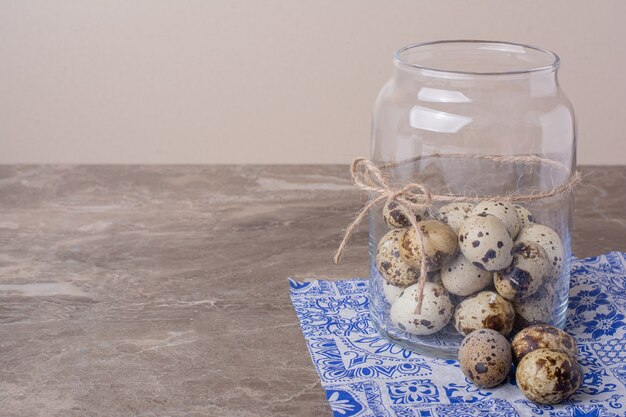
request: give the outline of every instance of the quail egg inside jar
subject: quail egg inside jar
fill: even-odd
[[[441,284],[427,281],[424,286],[421,308],[418,312],[419,288],[419,283],[414,284],[405,289],[393,303],[391,307],[390,314],[391,321],[402,330],[408,333],[421,336],[433,334],[444,328],[449,322],[453,312],[453,307],[448,293]]]

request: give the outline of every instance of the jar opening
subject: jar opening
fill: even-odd
[[[455,74],[480,75],[508,75],[555,71],[559,65],[559,57],[551,51],[532,46],[508,42],[475,40],[449,40],[413,44],[396,50],[394,54],[394,62],[399,68],[414,69]]]

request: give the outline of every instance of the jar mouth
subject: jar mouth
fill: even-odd
[[[394,62],[399,68],[414,69],[443,74],[461,74],[475,76],[486,75],[510,75],[527,74],[541,72],[552,72],[558,69],[560,62],[558,55],[552,51],[529,45],[503,41],[471,40],[444,40],[412,44],[399,49],[394,52]]]

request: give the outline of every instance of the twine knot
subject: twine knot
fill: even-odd
[[[407,218],[414,219],[413,211],[430,207],[432,204],[432,195],[428,188],[422,184],[416,183],[410,183],[398,189],[391,187],[389,176],[372,162],[362,157],[356,159],[352,162],[350,170],[353,183],[362,190],[375,195],[374,198],[370,194],[370,199],[366,205],[358,212],[355,218],[346,230],[342,241],[334,257],[335,264],[340,262],[345,248],[349,239],[370,209],[381,201],[396,202]]]

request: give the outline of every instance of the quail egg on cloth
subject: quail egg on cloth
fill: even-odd
[[[396,201],[387,201],[384,206],[383,211],[383,217],[385,222],[390,229],[397,228],[403,228],[411,226],[411,222],[406,216],[404,211],[400,207]],[[425,208],[423,209],[413,210],[414,215],[417,222],[424,220],[426,217],[426,212]]]
[[[530,211],[526,208],[522,206],[518,205],[513,205],[514,208],[516,212],[520,225],[520,230],[529,225],[533,223],[534,223],[534,217]]]
[[[393,323],[402,330],[415,335],[427,335],[432,334],[440,330],[446,326],[452,316],[453,310],[453,306],[450,300],[449,294],[441,284],[429,282],[425,282],[421,310],[419,314],[416,311],[419,294],[419,284],[415,284],[410,286],[403,291],[398,298],[392,305],[390,311],[390,318]]]
[[[423,237],[424,248],[425,252],[424,257],[428,271],[434,271],[439,269],[453,259],[457,252],[457,236],[450,226],[436,220],[425,220],[417,224]],[[415,228],[409,227],[403,236],[400,247],[400,254],[402,259],[409,265],[417,269],[421,267],[422,254],[420,253],[419,236]]]
[[[466,335],[478,329],[485,328],[494,330],[506,336],[510,333],[513,327],[515,316],[514,308],[511,303],[493,291],[482,291],[461,301],[457,306],[454,313],[454,324],[456,329],[462,334]]]
[[[475,266],[464,257],[460,252],[453,261],[441,269],[441,277],[444,287],[452,294],[460,296],[467,296],[475,293],[483,289],[492,282],[493,273],[486,271]]]
[[[448,225],[457,233],[463,223],[471,214],[475,204],[464,202],[459,202],[457,203],[450,203],[443,206],[438,210],[437,219]]]
[[[559,276],[563,266],[564,250],[562,242],[558,234],[552,229],[544,225],[534,223],[522,229],[517,237],[517,241],[535,242],[542,246],[547,254],[551,265],[552,265],[552,272],[551,276]]]
[[[562,330],[549,325],[533,325],[522,330],[512,339],[512,346],[514,358],[516,363],[522,360],[528,354],[533,351],[540,349],[547,349],[560,350],[564,351],[574,359],[578,357],[577,344],[574,338]]]
[[[551,266],[548,260],[548,256],[544,249],[538,243],[518,241],[514,245],[512,251],[513,257],[512,262],[509,266],[502,270],[494,273],[494,284],[497,292],[505,298],[514,301],[518,301],[535,293],[545,280],[551,274]]]
[[[465,337],[461,343],[458,354],[459,364],[464,375],[480,388],[491,388],[501,383],[505,379],[509,372],[512,362],[510,345],[506,338],[496,331],[489,329],[481,329],[472,332]]]
[[[516,379],[518,387],[527,398],[537,403],[544,404],[556,404],[567,398],[579,388],[583,375],[580,365],[566,351],[547,349],[537,349],[524,356],[517,366]]]
[[[391,304],[393,304],[404,290],[405,290],[406,286],[397,286],[393,285],[386,281],[383,281],[382,286],[383,284],[383,292],[387,301]]]
[[[482,201],[475,206],[472,213],[475,214],[485,213],[493,215],[500,219],[504,224],[513,239],[520,232],[520,222],[516,210],[512,204],[507,202],[491,201]]]
[[[505,268],[511,264],[512,260],[512,256],[511,252],[513,245],[513,241],[507,228],[501,220],[493,215],[481,212],[468,218],[460,228],[458,237],[460,250],[463,254],[472,264],[481,269],[488,271],[496,271]]]
[[[406,229],[393,229],[386,233],[379,242],[376,254],[376,266],[383,277],[388,283],[398,286],[407,286],[417,282],[419,274],[419,270],[414,269],[402,261],[400,254],[400,249],[401,239]]]

